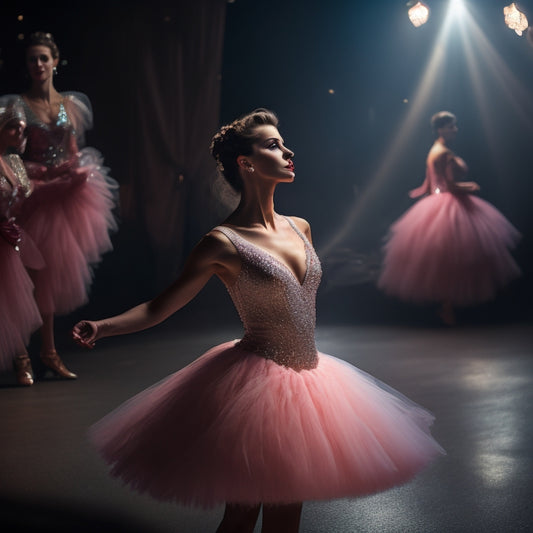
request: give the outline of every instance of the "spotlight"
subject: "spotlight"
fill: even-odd
[[[465,6],[463,0],[451,0],[450,3],[450,9],[452,9],[455,15],[460,16],[464,15],[465,10]]]
[[[423,3],[419,1],[415,3],[416,1],[412,0],[406,4],[410,7],[408,11],[408,15],[411,22],[416,28],[426,23],[429,17],[429,8]]]
[[[514,2],[509,5],[503,8],[504,17],[505,23],[508,27],[516,32],[520,37],[522,34],[522,32],[528,28],[528,22],[527,18],[525,14],[518,10]]]

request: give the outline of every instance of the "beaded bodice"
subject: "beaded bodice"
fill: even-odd
[[[312,246],[291,220],[286,218],[304,242],[306,257],[306,272],[302,283],[286,265],[268,252],[248,241],[227,226],[219,226],[215,229],[221,232],[229,238],[239,253],[242,263],[241,270],[235,283],[227,288],[244,326],[244,336],[237,346],[296,370],[309,369],[316,367],[318,360],[315,339],[316,311],[315,306],[316,294],[320,281],[322,272],[319,260]]]
[[[0,221],[14,218],[17,214],[19,207],[26,197],[30,196],[31,190],[30,182],[28,178],[22,161],[18,155],[14,154],[3,156],[0,168]],[[9,172],[9,176],[5,175]]]
[[[40,163],[48,167],[60,165],[69,159],[77,152],[76,135],[76,131],[63,103],[61,102],[58,114],[55,120],[51,123],[43,122],[33,111],[24,99],[19,99],[23,104],[27,120],[27,132],[28,136],[26,148],[23,156],[24,160]]]

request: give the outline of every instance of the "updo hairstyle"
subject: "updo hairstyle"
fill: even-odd
[[[242,155],[246,156],[252,154],[253,149],[252,147],[259,139],[255,131],[258,126],[267,125],[278,126],[279,121],[275,113],[265,108],[257,108],[251,112],[235,120],[230,124],[222,126],[220,129],[213,137],[210,148],[210,152],[215,159],[219,170],[227,181],[236,192],[242,192],[243,185],[238,166],[237,161],[238,156]]]
[[[54,40],[53,35],[50,33],[42,32],[37,32],[31,33],[26,44],[26,48],[33,46],[45,46],[49,48],[53,59],[59,59],[59,50],[57,45]]]

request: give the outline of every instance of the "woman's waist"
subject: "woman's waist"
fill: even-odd
[[[49,145],[48,146],[40,148],[35,147],[34,149],[28,150],[28,148],[24,154],[23,159],[26,165],[29,162],[53,168],[69,163],[77,162],[78,158],[78,152],[72,152],[68,147]]]
[[[271,360],[278,364],[291,368],[295,370],[311,369],[316,367],[318,363],[318,355],[314,335],[291,334],[284,333],[280,335],[273,332],[269,335],[259,335],[248,332],[247,331],[237,345],[242,349]]]

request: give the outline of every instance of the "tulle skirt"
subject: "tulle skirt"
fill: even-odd
[[[118,185],[107,173],[108,169],[102,166],[102,158],[99,152],[92,148],[84,148],[79,159],[76,178],[69,175],[63,176],[65,185],[61,190],[54,189],[52,194],[46,190],[46,186],[36,189],[30,198],[26,201],[23,221],[24,227],[36,242],[46,262],[46,268],[38,271],[34,277],[36,299],[43,313],[66,314],[86,303],[93,276],[93,269],[102,259],[103,254],[112,249],[111,234],[117,227],[114,210],[117,206]],[[80,180],[80,175],[87,179]]]
[[[378,285],[384,292],[408,301],[419,302],[436,302],[449,301],[455,305],[470,305],[493,299],[498,290],[520,275],[521,271],[510,252],[522,237],[517,229],[492,205],[479,197],[468,194],[456,195],[446,192],[438,194],[432,194],[420,200],[392,225],[384,249],[385,254]]]
[[[14,357],[24,354],[32,333],[40,327],[42,323],[40,314],[34,298],[34,286],[26,268],[42,268],[44,264],[41,256],[32,241],[23,233],[19,252],[10,244],[0,236],[0,371],[11,370]]]
[[[434,419],[429,412],[350,364],[320,352],[318,368],[298,372],[244,350],[231,341],[214,347],[188,366],[135,396],[90,427],[90,440],[111,468],[111,474],[141,493],[148,493],[156,499],[203,507],[209,507],[226,502],[246,504],[282,503],[356,496],[373,493],[407,481],[443,451],[428,430]]]

